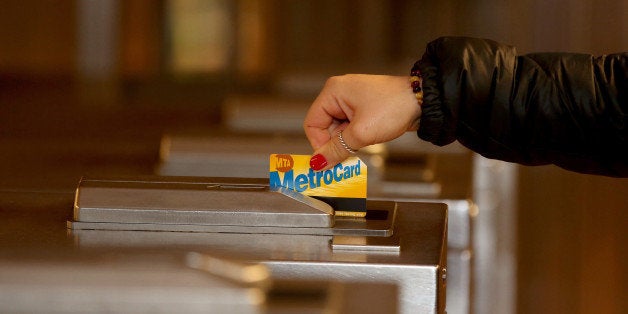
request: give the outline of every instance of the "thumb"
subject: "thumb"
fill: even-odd
[[[351,128],[345,128],[347,129],[334,131],[329,141],[315,151],[314,155],[310,158],[310,167],[316,171],[329,169],[348,158],[356,152],[359,147],[357,144],[352,144],[357,146],[351,146],[352,141]]]

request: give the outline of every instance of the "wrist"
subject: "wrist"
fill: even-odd
[[[409,84],[419,109],[418,111],[418,115],[415,116],[412,124],[413,126],[412,130],[418,130],[420,122],[421,112],[421,107],[423,104],[423,77],[416,63],[410,70]]]
[[[412,76],[403,76],[400,83],[403,84],[404,90],[403,105],[405,114],[404,115],[408,120],[408,127],[406,131],[414,131],[418,130],[420,118],[422,114],[422,108],[420,104],[422,103],[422,97],[420,94],[420,101],[417,97],[412,86]]]
[[[422,75],[417,65],[414,65],[411,70],[410,73],[410,77],[409,82],[419,106],[422,106],[423,102],[423,80]]]

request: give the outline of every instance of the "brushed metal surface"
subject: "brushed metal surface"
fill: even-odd
[[[199,180],[195,182],[177,182],[172,179],[156,178],[150,181],[82,179],[77,189],[74,210],[74,221],[96,223],[199,225],[285,227],[299,226],[304,228],[331,227],[334,223],[333,209],[324,202],[303,196],[290,190],[276,191],[270,189],[267,184],[242,183],[237,180]]]
[[[412,201],[416,202],[445,203],[448,208],[447,261],[447,313],[472,313],[473,299],[473,286],[474,276],[472,267],[474,258],[473,244],[472,240],[473,230],[473,222],[478,213],[478,208],[476,204],[470,200],[460,199],[445,199],[439,200],[429,199],[380,197],[374,199],[385,200],[390,200],[394,199],[399,202],[405,202]]]
[[[70,259],[0,261],[0,313],[214,313],[218,314],[229,313],[239,314],[258,313],[274,314],[297,313],[328,314],[333,313],[361,314],[398,313],[397,288],[394,284],[378,283],[353,283],[328,280],[269,280],[268,268],[262,264],[223,259],[203,254],[193,253],[182,254],[129,252],[103,255],[94,252],[81,254]]]
[[[399,237],[395,235],[388,237],[379,237],[357,236],[343,236],[339,235],[332,238],[332,250],[337,251],[360,251],[385,252],[398,253],[400,250],[400,242]]]
[[[208,313],[261,313],[260,307],[265,303],[265,292],[257,287],[247,287],[186,267],[181,259],[162,254],[119,258],[98,259],[94,258],[76,258],[70,261],[0,261],[0,312],[5,313]]]
[[[398,284],[400,291],[400,304],[402,313],[443,313],[445,309],[446,280],[441,277],[446,268],[446,240],[447,210],[445,204],[413,203],[398,203],[398,215],[395,233],[400,238],[400,249],[399,254],[364,252],[335,251],[322,262],[312,261],[273,261],[265,262],[270,268],[274,277],[285,278],[334,278],[338,280],[382,281]]]

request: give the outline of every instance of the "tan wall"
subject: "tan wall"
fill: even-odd
[[[34,0],[7,0],[0,3],[0,73],[36,73],[44,75],[54,74],[69,75],[73,73],[75,68],[76,26],[75,19],[75,6],[73,1],[51,0],[40,1]]]
[[[623,313],[628,307],[625,296],[628,286],[626,267],[627,254],[626,245],[627,238],[626,224],[628,220],[628,180],[576,174],[551,166],[538,167],[521,167],[518,228],[518,291],[518,307],[520,313]]]

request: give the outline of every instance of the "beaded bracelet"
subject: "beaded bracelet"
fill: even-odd
[[[422,80],[422,75],[417,65],[414,65],[410,72],[410,76],[411,76],[409,81],[419,105],[420,107],[423,103],[423,99]]]

